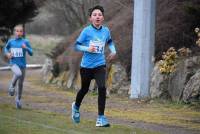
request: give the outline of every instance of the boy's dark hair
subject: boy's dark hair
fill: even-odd
[[[90,16],[91,16],[93,11],[96,9],[100,10],[104,16],[104,8],[102,6],[98,5],[97,5],[93,7],[88,10],[89,17]]]

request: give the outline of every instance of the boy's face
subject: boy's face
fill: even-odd
[[[101,26],[104,20],[104,17],[102,12],[100,11],[102,10],[96,9],[92,12],[92,13],[89,19],[90,19],[91,23],[96,27],[97,27]]]
[[[19,27],[16,27],[15,30],[15,36],[18,37],[22,37],[23,35],[23,28]]]

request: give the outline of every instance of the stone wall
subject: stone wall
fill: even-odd
[[[183,58],[179,59],[177,63],[177,67],[175,72],[168,75],[160,73],[158,66],[158,64],[156,64],[153,70],[150,85],[150,97],[153,98],[168,99],[168,100],[189,102],[196,101],[200,101],[200,56],[195,56],[193,57]],[[79,90],[81,86],[81,81],[80,76],[79,69],[72,71],[69,67],[67,70],[63,71],[56,77],[52,74],[52,63],[51,59],[48,59],[42,70],[43,78],[44,83],[52,83],[64,88],[66,90]],[[129,96],[130,86],[130,80],[127,79],[127,74],[124,67],[118,62],[114,62],[116,63],[108,64],[107,69],[107,93],[108,95],[113,93],[122,96]],[[96,81],[92,81],[90,85],[90,90],[92,91],[97,90],[97,86],[95,82]]]
[[[176,101],[181,101],[190,102],[196,100],[200,100],[199,95],[200,97],[200,76],[199,78],[200,72],[200,56],[196,56],[192,57],[184,58],[179,59],[176,70],[175,72],[168,75],[162,74],[160,72],[157,64],[156,64],[152,73],[152,77],[151,84],[150,92],[151,98],[157,98],[170,99]]]
[[[68,69],[61,72],[59,74],[57,77],[54,76],[52,72],[53,66],[53,62],[51,59],[47,59],[45,64],[44,65],[41,73],[43,77],[43,81],[47,84],[51,83],[54,84],[58,85],[58,86],[63,88],[66,90],[79,90],[81,87],[81,80],[79,70],[80,69],[74,70],[73,67],[69,68]],[[107,78],[106,82],[107,88],[107,94],[115,93],[120,95],[127,96],[129,91],[130,83],[127,79],[128,78],[124,67],[118,62],[112,64],[108,64],[107,69]],[[97,86],[94,80],[93,80],[90,85],[90,88],[88,88],[92,91],[96,90],[97,92]]]

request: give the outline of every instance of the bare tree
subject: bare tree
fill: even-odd
[[[71,33],[75,30],[79,28],[83,25],[87,23],[87,21],[88,9],[95,5],[96,4],[98,4],[98,0],[56,0],[58,1],[51,0],[47,0],[46,3],[47,6],[49,11],[56,15],[56,16],[64,18],[65,22],[66,22],[68,27],[66,28],[70,31],[68,32]]]

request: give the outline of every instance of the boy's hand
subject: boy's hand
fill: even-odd
[[[8,59],[11,59],[12,58],[12,54],[11,53],[7,53],[6,55]]]
[[[22,44],[22,48],[26,49],[27,48],[26,44]]]
[[[95,52],[96,50],[96,48],[92,45],[91,45],[88,50],[90,52]]]
[[[108,61],[110,61],[114,59],[116,55],[116,53],[110,53],[108,57],[107,58]]]

